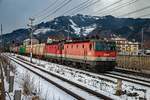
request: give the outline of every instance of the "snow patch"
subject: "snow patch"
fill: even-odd
[[[71,23],[71,27],[74,29],[75,33],[75,34],[80,35],[80,32],[81,28],[79,28],[71,19],[69,20]]]
[[[90,27],[85,29],[85,33],[88,34],[94,30],[96,28],[94,27]]]
[[[83,27],[81,28],[76,25],[73,21],[73,20],[70,19],[69,21],[71,22],[71,27],[74,29],[75,33],[75,34],[80,35],[81,35],[81,29],[83,29],[82,35],[83,34],[85,36],[89,34],[91,32],[96,28],[96,25],[94,25],[87,27]]]
[[[49,31],[53,31],[55,29],[45,28],[41,28],[43,29],[38,29],[32,34],[37,35],[41,33],[44,34]]]

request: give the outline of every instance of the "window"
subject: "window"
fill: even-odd
[[[84,45],[82,45],[82,48],[84,48]]]
[[[89,47],[90,50],[92,50],[92,44],[90,44]]]
[[[116,50],[116,46],[115,43],[111,42],[105,43],[107,42],[96,42],[95,47],[95,48],[97,51],[106,50]]]
[[[78,48],[78,45],[75,46]]]

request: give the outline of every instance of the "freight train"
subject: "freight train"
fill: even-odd
[[[66,65],[71,65],[76,68],[93,71],[104,72],[104,71],[113,70],[116,65],[116,61],[117,55],[116,46],[115,42],[106,40],[83,40],[81,41],[74,41],[66,42],[62,41],[49,43],[34,44],[32,47],[32,51],[31,49],[31,45],[21,46],[17,46],[12,48],[12,51],[16,53],[24,55],[29,55],[31,51],[32,52],[34,57],[40,57],[44,59],[48,60],[51,62],[60,63]]]

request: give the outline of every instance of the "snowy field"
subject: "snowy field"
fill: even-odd
[[[62,80],[49,74],[42,71],[36,68],[32,67],[29,65],[24,63],[24,62],[16,60],[17,59],[12,58],[10,59],[14,59],[12,60],[18,63],[22,65],[20,66],[23,66],[28,69],[29,69],[34,72],[41,76],[43,77],[41,78],[45,78],[49,80],[51,80],[55,83],[60,85],[58,86],[62,86],[64,88],[69,90],[69,91],[74,93],[81,97],[83,99],[84,98],[86,100],[100,100],[100,98],[95,96],[96,95],[93,95],[88,92],[86,92],[86,91],[79,88],[71,84],[69,84],[69,83]]]
[[[30,83],[31,87],[33,90],[32,92],[37,93],[36,95],[40,96],[40,100],[76,100],[75,98],[69,95],[65,92],[58,88],[52,84],[51,84],[45,80],[35,74],[30,71],[29,71],[18,64],[12,61],[11,63],[15,66],[16,66],[15,77],[14,86],[14,90],[22,90],[22,85],[25,79],[28,78],[29,81],[30,79]],[[20,100],[31,100],[31,97],[34,95],[28,96],[22,95],[22,99]],[[8,90],[8,83],[5,81],[6,86],[5,87],[6,90]],[[13,94],[10,94],[11,98],[11,100],[13,100]],[[7,96],[6,100],[10,100],[8,96]]]
[[[60,65],[44,61],[36,59],[33,59],[33,62],[43,69],[44,69],[51,72],[52,73],[56,74],[74,82],[78,83],[79,84],[87,87],[98,92],[102,93],[102,92],[106,94],[111,96],[115,94],[116,90],[117,82],[117,80],[112,78],[101,75],[99,75],[74,69],[73,68],[69,68],[63,65]],[[120,99],[129,100],[136,100],[144,98],[147,98],[147,100],[150,100],[150,87],[147,87],[139,85],[124,81],[122,81],[122,91],[124,91],[124,95],[119,96]],[[21,56],[19,56],[27,60],[29,60],[29,57]],[[133,96],[133,94],[136,94],[136,96]]]

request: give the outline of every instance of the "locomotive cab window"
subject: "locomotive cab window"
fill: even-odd
[[[116,50],[116,46],[114,42],[95,42],[95,49],[96,51],[100,51],[107,50],[112,51]]]

